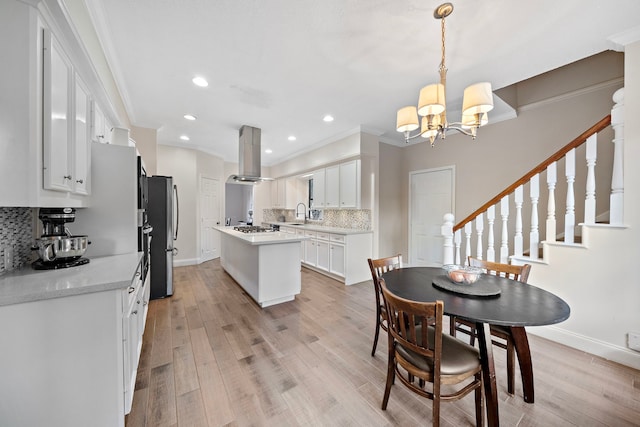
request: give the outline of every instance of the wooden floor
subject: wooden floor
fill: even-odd
[[[132,409],[126,420],[127,427],[150,426],[411,426],[431,425],[431,401],[410,393],[398,382],[392,389],[388,409],[380,410],[386,375],[386,335],[382,334],[376,357],[370,356],[375,321],[373,288],[370,282],[347,286],[306,269],[302,273],[302,291],[294,301],[261,310],[222,269],[217,259],[200,265],[175,268],[175,293],[171,298],[151,301]],[[525,404],[522,399],[521,382],[517,379],[515,396],[507,395],[504,351],[495,349],[502,426],[623,426],[640,425],[640,372],[530,335],[535,376],[536,404]],[[459,402],[443,403],[441,421],[443,426],[473,425],[473,397],[469,396]]]

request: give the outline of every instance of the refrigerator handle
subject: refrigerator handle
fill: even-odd
[[[175,234],[173,237],[173,241],[177,240],[178,235],[179,217],[179,206],[178,195],[177,185],[173,186],[175,198],[176,213],[176,217]]]

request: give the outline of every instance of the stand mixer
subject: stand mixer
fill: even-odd
[[[36,260],[32,265],[34,269],[54,269],[71,267],[85,264],[89,262],[89,258],[81,258],[90,243],[87,236],[72,236],[65,224],[75,221],[75,208],[41,208],[38,216],[43,224],[43,233],[40,239],[36,239],[36,246],[32,249],[38,251],[40,259]]]

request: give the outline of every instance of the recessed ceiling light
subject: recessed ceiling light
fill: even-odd
[[[197,76],[193,78],[192,81],[195,85],[202,87],[207,87],[208,85],[208,83],[206,79],[202,77],[198,76]]]
[[[271,154],[272,152],[272,150],[270,149],[266,149],[265,152],[267,154]]]
[[[179,138],[181,139],[179,140],[185,141],[189,141],[190,139],[189,137],[185,135],[181,135]]]
[[[334,117],[328,114],[324,116],[323,121],[328,122],[332,122],[334,119]]]
[[[294,135],[290,135],[288,138],[289,141],[295,141],[297,139]]]
[[[189,114],[185,114],[183,117],[188,120],[193,121],[197,119],[197,117],[193,115]]]

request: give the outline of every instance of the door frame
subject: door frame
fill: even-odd
[[[451,165],[442,167],[423,169],[409,172],[408,185],[408,230],[408,263],[411,264],[415,255],[412,252],[413,243],[412,214],[413,216],[412,207],[413,197],[412,188],[413,177],[420,174],[438,172],[445,170],[450,170],[452,178],[450,191],[451,193],[451,211],[446,213],[451,213],[455,214],[455,189],[456,173],[455,165]],[[444,224],[444,219],[442,219],[442,220]]]

